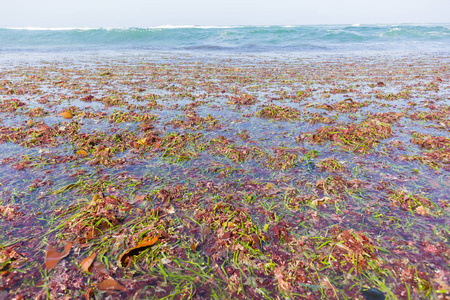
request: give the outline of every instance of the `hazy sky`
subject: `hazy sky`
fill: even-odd
[[[0,0],[0,27],[143,27],[165,25],[277,25],[383,23],[450,23],[450,0],[294,0],[161,0],[157,1],[149,0]]]

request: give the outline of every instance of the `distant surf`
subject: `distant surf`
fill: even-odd
[[[0,52],[47,52],[70,51],[111,50],[176,51],[262,52],[341,52],[364,51],[437,51],[450,52],[450,24],[404,24],[396,25],[382,24],[376,25],[351,24],[347,25],[330,25],[298,26],[294,25],[276,26],[202,26],[190,25],[174,26],[170,25],[142,28],[38,28],[34,27],[14,28],[0,28]]]

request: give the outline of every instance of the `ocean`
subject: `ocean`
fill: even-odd
[[[450,24],[382,24],[374,25],[355,24],[351,25],[320,25],[298,26],[166,26],[143,28],[0,28],[0,54],[25,53],[111,51],[163,52],[170,51],[178,52],[257,53],[323,53],[386,52],[403,52],[408,51],[450,53]]]

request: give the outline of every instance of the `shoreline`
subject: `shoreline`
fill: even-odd
[[[273,62],[279,61],[281,64],[314,61],[312,62],[322,63],[328,61],[335,61],[344,59],[351,60],[391,60],[394,62],[404,59],[410,59],[416,61],[423,59],[434,59],[449,60],[450,56],[450,52],[446,51],[416,51],[412,50],[408,51],[366,51],[344,52],[261,52],[254,53],[244,52],[221,52],[199,51],[157,51],[135,50],[104,50],[69,51],[43,52],[28,51],[20,52],[0,52],[0,68],[14,68],[23,64],[31,64],[36,67],[50,63],[65,63],[70,62],[76,66],[89,65],[94,62],[98,64],[103,62],[108,63],[132,64],[153,63],[181,62],[182,63],[190,61],[195,63],[250,64],[266,63],[269,58]]]

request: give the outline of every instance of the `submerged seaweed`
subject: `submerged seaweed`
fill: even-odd
[[[45,62],[0,69],[0,221],[0,298],[68,298],[103,299],[115,298],[188,299],[361,299],[371,297],[394,299],[443,299],[450,296],[449,164],[449,66],[447,57],[331,57],[327,60],[315,59],[211,58],[194,62],[187,56],[171,57],[91,58],[87,63]]]

